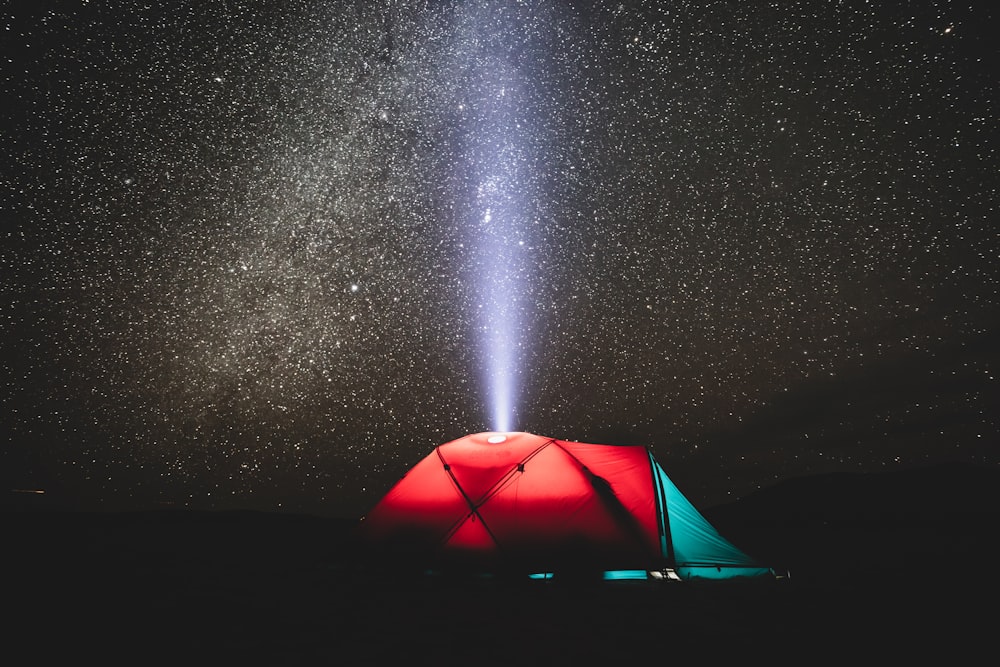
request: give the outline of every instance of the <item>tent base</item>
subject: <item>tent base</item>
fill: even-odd
[[[608,570],[603,572],[601,578],[604,581],[643,581],[654,580],[663,581],[667,580],[674,581],[680,581],[681,579],[673,569],[665,569],[663,570],[650,571],[644,570]],[[549,572],[535,573],[528,575],[529,579],[538,580],[551,580],[556,578],[555,573]]]

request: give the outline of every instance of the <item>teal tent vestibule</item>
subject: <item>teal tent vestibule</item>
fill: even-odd
[[[397,482],[362,521],[364,541],[377,552],[435,566],[469,568],[481,571],[522,571],[543,579],[566,572],[602,572],[605,579],[663,578],[670,579],[723,579],[773,576],[773,570],[759,563],[721,535],[681,493],[646,447],[580,443],[524,433],[485,432],[466,436],[437,447]]]
[[[661,552],[665,560],[681,579],[701,578],[710,579],[724,579],[738,577],[756,577],[773,575],[773,569],[760,565],[721,535],[701,514],[680,491],[650,454],[650,460],[656,481],[657,514],[663,524],[661,528]]]

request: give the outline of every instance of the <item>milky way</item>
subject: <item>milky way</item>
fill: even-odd
[[[228,2],[131,3],[63,2],[9,7],[0,13],[3,161],[0,165],[3,481],[10,488],[38,488],[78,506],[261,507],[358,514],[436,444],[496,426],[493,404],[510,401],[518,429],[573,440],[649,445],[684,491],[699,503],[717,502],[789,476],[836,470],[873,470],[951,460],[998,464],[998,290],[996,60],[989,3],[917,2],[898,10],[867,3],[453,2]]]

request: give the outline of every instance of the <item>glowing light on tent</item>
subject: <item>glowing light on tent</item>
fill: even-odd
[[[588,563],[588,567],[607,566],[606,579],[663,578],[718,579],[771,576],[775,574],[722,537],[677,488],[645,447],[602,445],[559,440],[524,432],[503,434],[487,431],[442,444],[415,465],[365,517],[365,539],[376,552],[398,560],[401,550],[462,560],[464,565],[490,572],[504,560],[543,575]],[[507,436],[504,445],[487,445],[493,436]],[[669,529],[669,545],[665,549],[659,535]]]

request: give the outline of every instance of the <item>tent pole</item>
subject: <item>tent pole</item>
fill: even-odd
[[[668,565],[675,569],[677,567],[670,529],[669,515],[667,509],[667,500],[660,476],[658,473],[659,466],[653,457],[651,452],[647,451],[649,458],[655,493],[657,498],[658,523],[661,539]]]
[[[503,549],[492,531],[479,512],[478,507],[461,486],[451,469],[451,467],[440,452],[440,448],[436,448],[435,451],[443,466],[444,471],[448,474],[453,483],[465,500],[470,509],[470,514],[465,517],[474,516],[478,518],[482,525],[499,549]],[[447,542],[464,521],[457,522],[445,537],[443,542]]]

